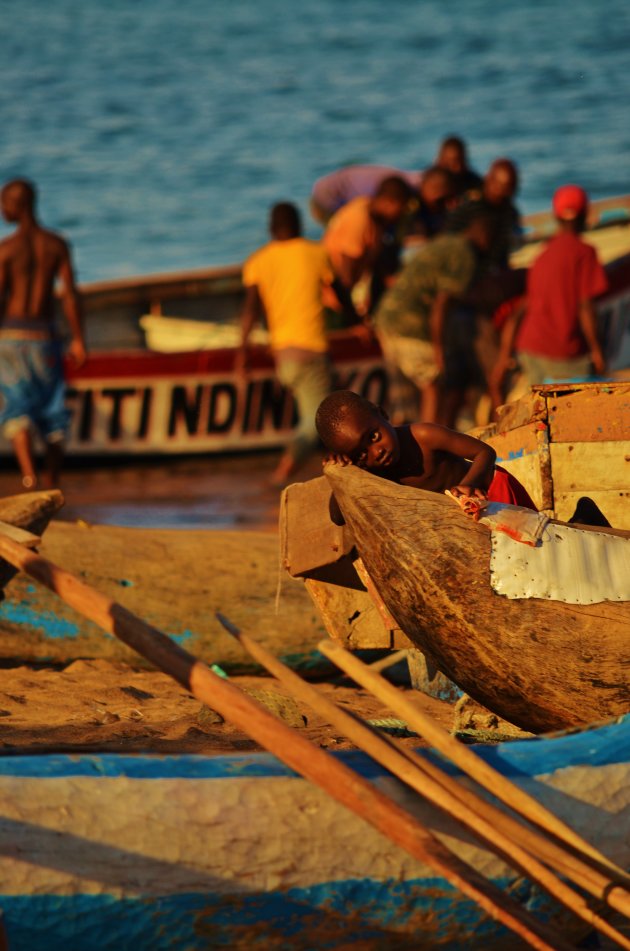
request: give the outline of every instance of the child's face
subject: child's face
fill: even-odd
[[[350,415],[345,420],[336,440],[335,451],[348,455],[358,467],[370,470],[386,468],[397,462],[400,455],[400,450],[398,436],[394,428],[380,411],[375,410],[372,412]]]

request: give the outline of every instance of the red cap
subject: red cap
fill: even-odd
[[[587,212],[589,203],[587,194],[580,186],[570,184],[561,187],[557,189],[553,197],[553,208],[555,216],[562,220],[573,220]]]

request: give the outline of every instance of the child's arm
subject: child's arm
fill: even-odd
[[[595,373],[600,375],[605,373],[606,369],[606,362],[598,337],[595,309],[591,299],[586,299],[581,301],[579,312],[579,317],[581,329],[589,349]]]
[[[499,389],[511,364],[516,336],[520,325],[527,308],[527,299],[524,299],[505,322],[501,331],[499,354],[490,376],[490,383],[492,387]]]
[[[491,446],[471,436],[434,424],[425,423],[412,426],[411,432],[423,451],[445,451],[470,461],[471,465],[464,478],[455,486],[446,486],[454,496],[473,496],[484,498],[494,476],[494,466],[496,458],[496,452]]]
[[[444,329],[447,310],[451,296],[445,291],[438,291],[431,309],[430,318],[430,326],[431,340],[433,345],[435,362],[440,372],[444,371]]]

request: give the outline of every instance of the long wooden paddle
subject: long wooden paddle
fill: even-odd
[[[212,707],[292,768],[325,790],[333,797],[480,905],[491,916],[522,937],[530,946],[543,951],[566,951],[572,947],[553,927],[538,921],[516,902],[461,860],[410,814],[345,765],[301,736],[228,681],[216,675],[204,664],[172,641],[163,633],[67,571],[0,534],[0,556],[54,592],[66,603],[119,639],[180,683],[201,702]]]
[[[501,800],[512,809],[582,855],[594,859],[597,864],[606,868],[615,880],[627,886],[630,882],[630,876],[603,855],[543,805],[500,773],[468,747],[459,742],[430,717],[425,714],[413,700],[406,697],[384,678],[334,641],[327,639],[318,644],[319,650],[355,681],[360,684],[406,721],[410,728],[422,735],[427,741],[494,796]]]
[[[592,910],[582,895],[570,888],[540,862],[535,855],[536,849],[524,847],[529,838],[535,842],[545,838],[521,826],[485,800],[466,790],[455,780],[429,761],[391,740],[339,707],[285,665],[250,635],[235,626],[219,612],[217,617],[226,630],[235,637],[248,653],[291,690],[294,695],[343,732],[360,748],[436,806],[469,829],[511,865],[536,882],[551,895],[584,920],[624,948],[630,949],[630,941]],[[571,854],[550,842],[552,856],[560,858],[563,871],[601,900],[606,900],[617,883],[576,859]],[[630,894],[624,890],[617,897],[620,910],[630,915]],[[500,820],[507,818],[523,835],[510,837]]]

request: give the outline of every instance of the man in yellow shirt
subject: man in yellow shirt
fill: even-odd
[[[322,301],[322,287],[332,279],[325,249],[320,243],[302,238],[300,216],[296,207],[289,203],[279,203],[272,208],[270,219],[271,241],[253,254],[245,264],[243,274],[246,297],[241,319],[242,336],[236,368],[243,373],[247,365],[247,342],[254,324],[265,312],[278,380],[293,392],[298,407],[299,425],[271,478],[275,485],[284,485],[318,445],[318,438],[315,426],[315,413],[322,399],[331,391],[332,385]]]

